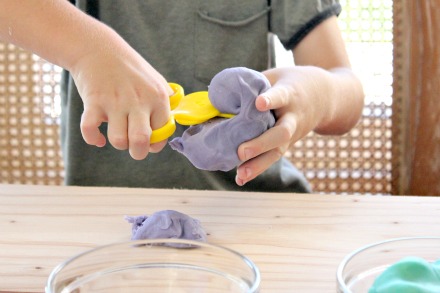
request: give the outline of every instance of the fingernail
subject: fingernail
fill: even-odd
[[[267,109],[269,107],[270,103],[270,102],[269,98],[263,95],[264,96],[262,96],[264,101],[264,105]]]
[[[243,180],[241,180],[238,176],[237,174],[235,180],[237,185],[242,186],[246,183],[243,182]]]
[[[248,177],[249,179],[251,175],[252,177],[252,172],[251,168],[246,167],[244,168],[239,168],[237,169],[237,173],[235,178],[238,185],[242,186],[248,181]]]

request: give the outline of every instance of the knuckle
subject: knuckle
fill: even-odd
[[[148,135],[144,134],[138,134],[130,136],[130,147],[140,147],[145,146],[148,142]]]
[[[278,129],[280,133],[279,134],[279,138],[282,143],[286,143],[290,142],[290,141],[293,136],[292,130],[288,126],[284,124],[280,124]]]
[[[282,148],[280,147],[276,147],[278,148],[275,148],[273,153],[276,160],[277,160],[281,159],[284,155],[284,152]]]
[[[97,128],[90,125],[81,125],[81,127],[80,127],[82,135],[86,143],[91,144],[95,144],[95,143],[98,139],[99,131]]]
[[[128,143],[127,139],[123,137],[115,136],[111,137],[109,137],[109,139],[112,145],[116,148],[120,150],[124,150],[127,149]]]
[[[288,88],[284,86],[280,86],[278,89],[277,94],[280,106],[281,105],[286,105],[288,103],[289,99],[290,92]]]
[[[95,130],[96,128],[97,127],[91,124],[86,121],[82,120],[80,124],[80,127],[83,133],[88,134],[93,133]]]

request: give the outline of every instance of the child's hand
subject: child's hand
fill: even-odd
[[[149,151],[158,152],[166,145],[165,141],[150,146],[149,142],[152,131],[165,125],[170,115],[169,96],[173,92],[163,77],[111,28],[82,12],[68,1],[30,0],[28,1],[1,1],[0,18],[0,39],[10,42],[35,53],[45,59],[70,71],[84,104],[84,111],[81,122],[81,131],[85,141],[89,144],[101,147],[106,144],[106,139],[97,128],[104,122],[108,122],[108,140],[115,148],[121,150],[129,149],[130,155],[135,159],[144,159]]]
[[[283,156],[289,147],[312,131],[322,134],[333,134],[340,135],[351,129],[359,119],[362,107],[361,99],[351,102],[346,97],[354,93],[349,86],[340,86],[345,83],[356,84],[357,80],[349,69],[336,69],[329,71],[316,67],[297,66],[295,67],[274,69],[264,72],[273,85],[268,91],[256,98],[256,108],[261,111],[273,110],[277,120],[275,126],[269,129],[257,138],[241,144],[238,150],[239,157],[244,163],[237,168],[236,184],[242,185],[260,175]]]
[[[313,104],[313,97],[309,97],[310,93],[305,93],[304,83],[300,82],[299,76],[305,77],[304,75],[296,73],[297,68],[288,69],[274,69],[265,74],[270,78],[272,86],[268,91],[258,97],[255,103],[258,110],[262,111],[273,110],[276,117],[276,124],[261,135],[254,139],[241,144],[238,150],[239,157],[244,163],[237,168],[236,184],[242,185],[258,176],[266,170],[283,156],[291,144],[304,136],[315,127],[317,122],[321,115],[312,115],[311,111],[315,111],[321,106]]]
[[[237,168],[236,184],[242,185],[258,176],[283,156],[290,146],[312,131],[321,134],[341,135],[350,130],[358,121],[362,113],[364,95],[361,83],[353,73],[351,67],[337,23],[337,18],[334,16],[322,22],[297,45],[294,50],[295,64],[298,66],[271,69],[264,73],[271,83],[272,87],[261,96],[257,97],[256,104],[257,109],[261,111],[273,110],[277,120],[276,125],[255,139],[241,144],[238,150],[239,157],[244,163]]]
[[[149,140],[153,129],[159,128],[166,124],[170,116],[169,97],[172,91],[165,79],[144,59],[121,39],[105,46],[101,44],[99,48],[95,48],[86,54],[74,64],[70,70],[84,104],[84,110],[81,121],[81,131],[84,139],[88,144],[103,147],[106,143],[106,139],[98,128],[103,122],[108,122],[108,139],[112,146],[119,150],[129,149],[130,155],[135,159],[140,160],[145,158],[150,151],[158,152],[166,145],[165,141],[150,146]]]

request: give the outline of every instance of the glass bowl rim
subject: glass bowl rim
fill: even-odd
[[[413,240],[440,240],[440,236],[414,236],[412,237],[407,237],[391,238],[379,241],[374,242],[360,247],[354,250],[344,257],[338,266],[336,274],[337,278],[337,282],[338,288],[345,292],[350,292],[350,289],[346,285],[342,275],[343,270],[348,263],[352,258],[358,254],[371,248],[390,243],[395,242],[399,242]]]
[[[53,291],[55,279],[56,277],[64,268],[78,259],[86,256],[109,248],[126,245],[160,244],[166,243],[185,244],[204,247],[226,252],[242,259],[245,264],[250,268],[254,275],[254,279],[252,285],[249,289],[250,292],[257,292],[260,287],[261,279],[261,274],[259,269],[255,263],[251,259],[237,251],[219,244],[215,244],[193,240],[173,238],[160,238],[156,239],[148,239],[136,240],[122,241],[101,245],[98,246],[77,254],[65,260],[56,266],[51,272],[46,283],[45,292],[49,290]],[[179,249],[186,249],[184,248],[176,248]]]

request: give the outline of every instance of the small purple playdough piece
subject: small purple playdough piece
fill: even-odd
[[[204,242],[206,242],[206,233],[201,226],[199,221],[185,214],[172,210],[165,210],[154,213],[150,216],[143,215],[139,216],[127,216],[125,217],[128,222],[132,224],[132,240],[151,239],[166,239],[170,238],[194,240]]]
[[[275,118],[271,111],[260,112],[256,109],[255,102],[256,98],[270,88],[270,83],[264,75],[257,71],[242,67],[224,69],[212,79],[208,92],[211,103],[222,113],[235,114],[235,117],[228,119],[216,117],[202,124],[191,126],[183,133],[182,137],[176,137],[169,143],[171,148],[185,155],[195,167],[203,170],[216,171],[229,171],[241,164],[237,152],[239,145],[260,135],[275,124]]]

